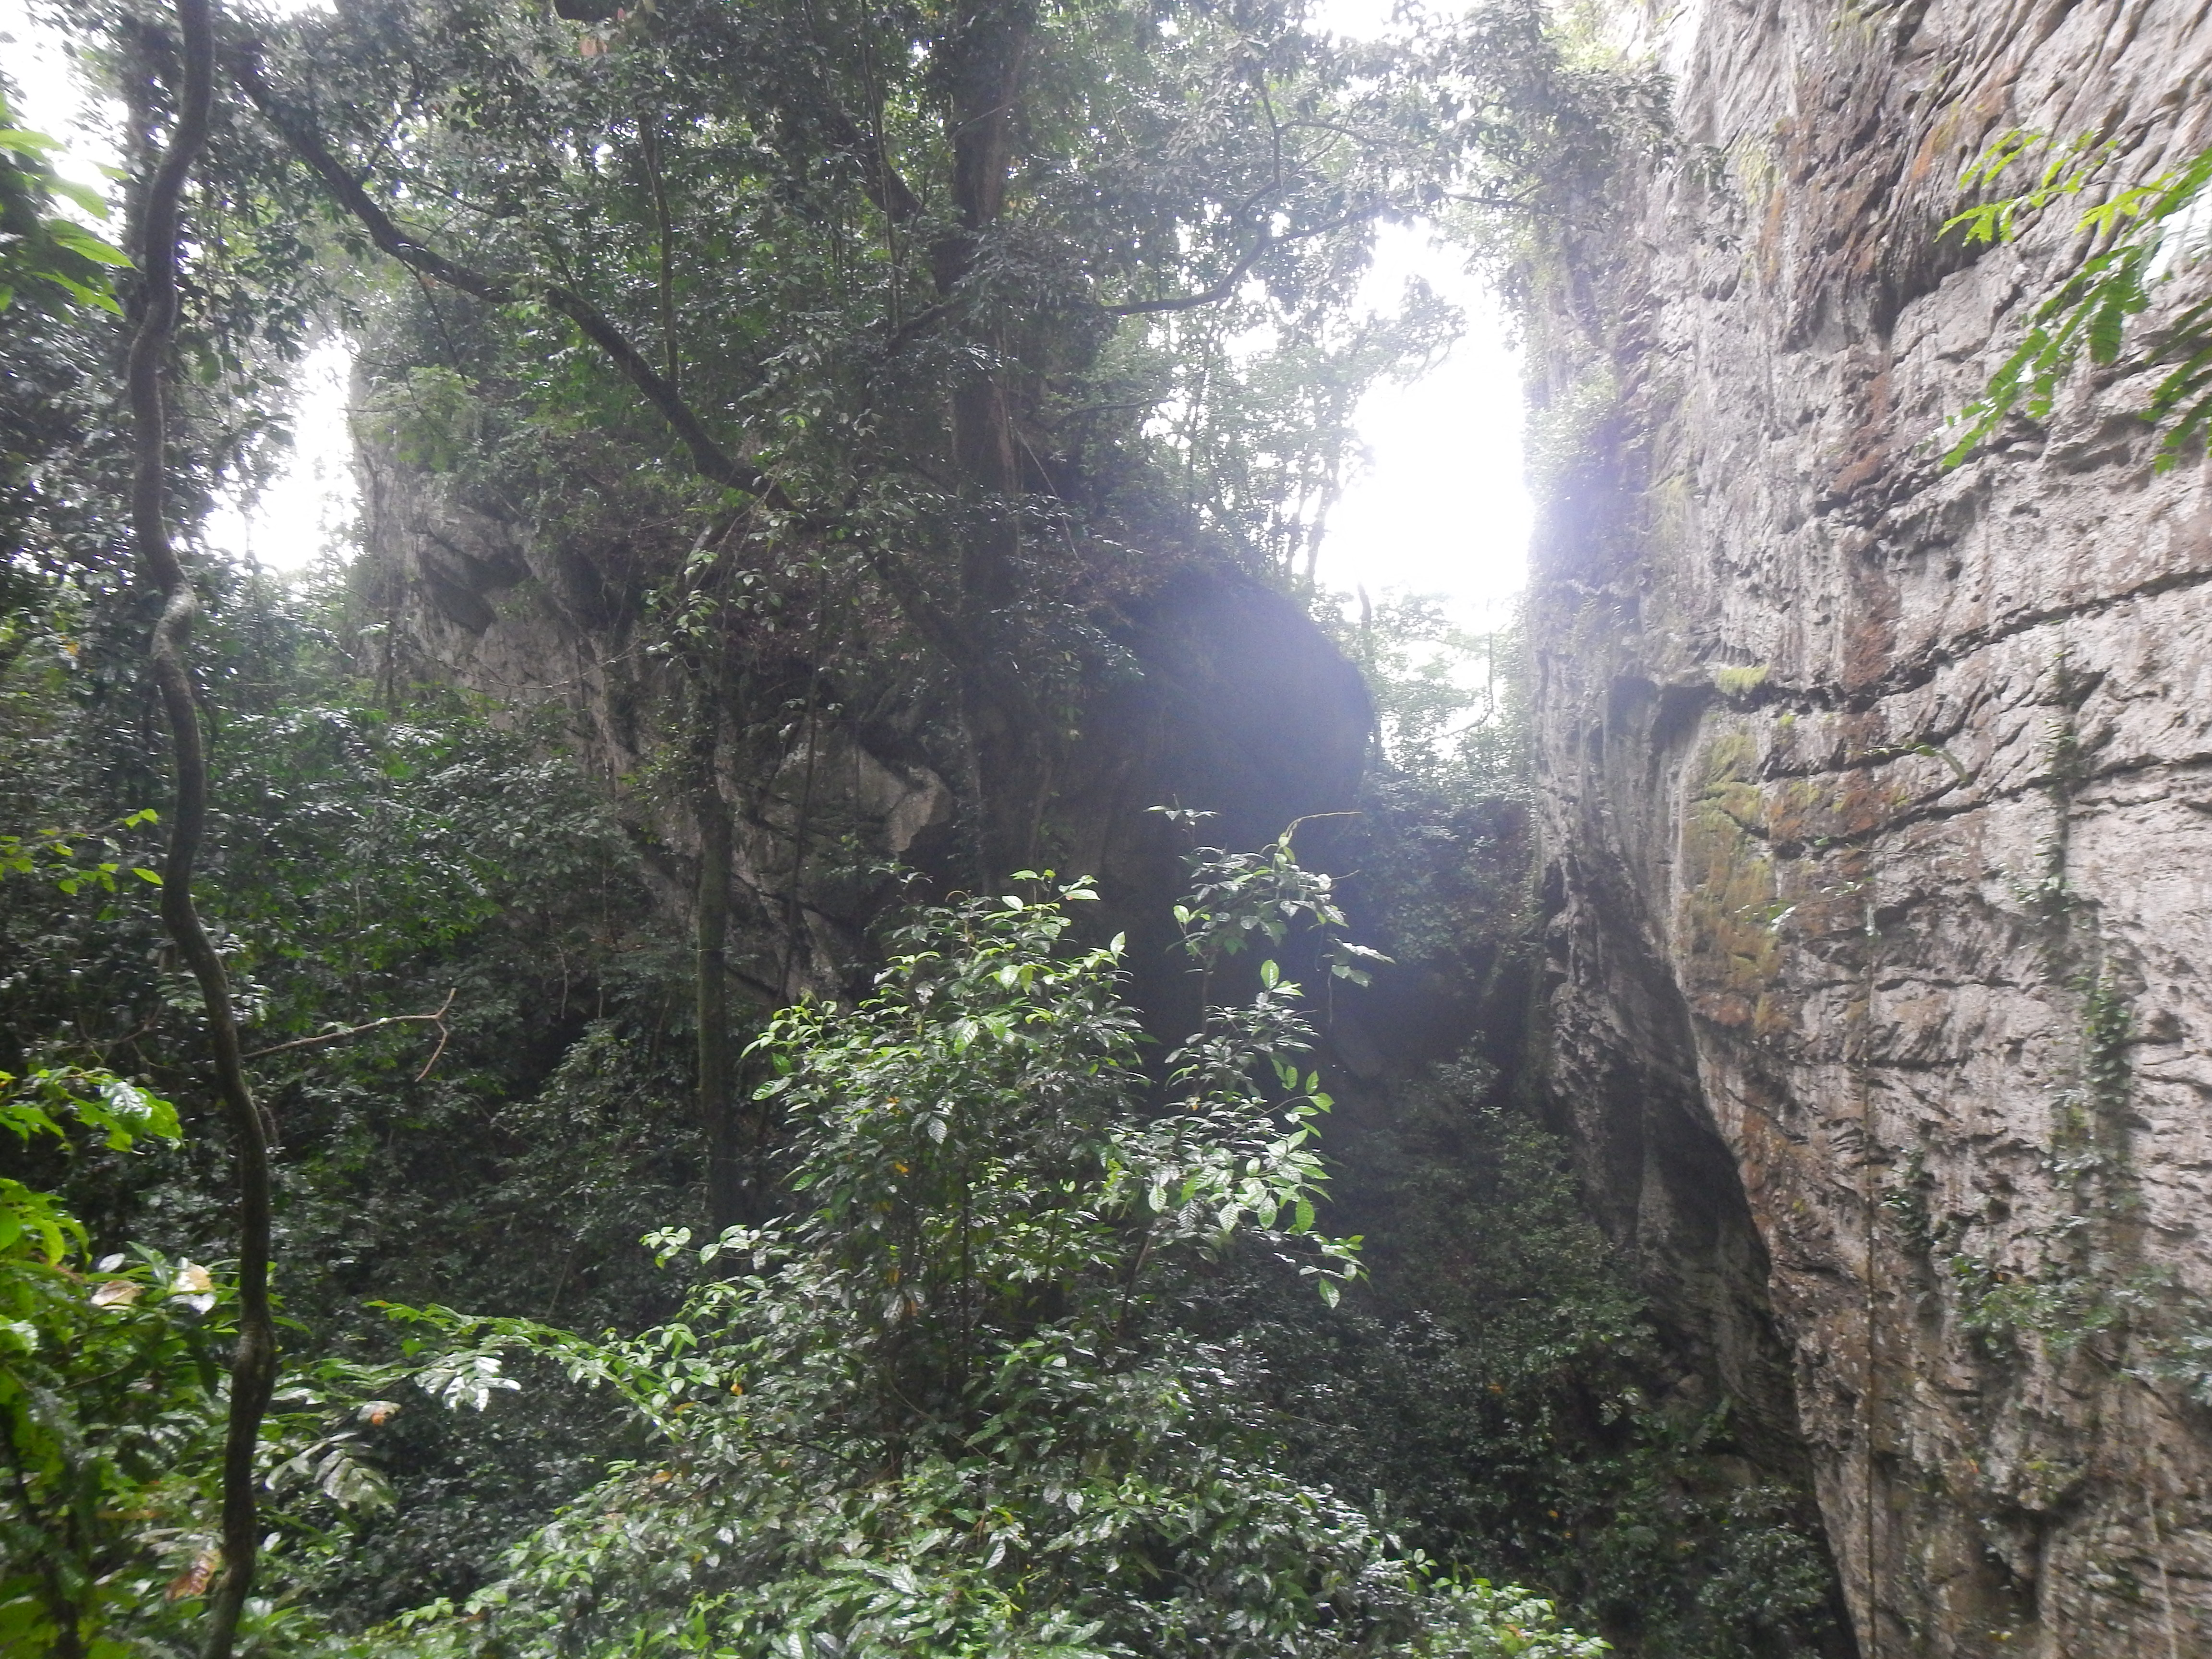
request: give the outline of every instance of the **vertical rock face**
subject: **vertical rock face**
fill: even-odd
[[[1116,678],[1095,691],[1064,757],[1042,860],[1065,875],[1096,875],[1109,915],[1133,939],[1133,998],[1164,1031],[1180,1037],[1197,1018],[1194,990],[1174,951],[1170,908],[1185,894],[1188,836],[1149,811],[1170,804],[1215,814],[1202,838],[1241,849],[1265,845],[1293,820],[1353,806],[1375,719],[1364,680],[1297,603],[1233,570],[1192,563],[1173,568],[1098,621],[1126,657]],[[654,643],[645,598],[653,567],[623,539],[543,530],[493,496],[363,444],[365,556],[356,577],[374,624],[365,656],[389,694],[416,675],[463,686],[508,709],[560,706],[578,752],[617,792],[671,914],[689,915],[702,840],[668,775],[668,756],[683,742],[683,685]],[[757,695],[752,732],[726,714],[718,781],[732,808],[731,970],[748,1001],[837,992],[867,956],[866,930],[898,895],[879,866],[899,860],[956,890],[973,877],[958,857],[948,711],[929,663],[873,684],[794,697],[791,682]],[[805,663],[794,659],[790,678],[803,688]],[[657,791],[633,781],[663,771]]]
[[[2212,9],[2190,0],[1708,0],[1648,26],[1674,82],[1680,148],[1628,189],[1624,221],[1556,285],[1539,427],[1556,459],[1532,605],[1545,786],[1553,1073],[1609,1224],[1636,1255],[1692,1365],[1782,1446],[1802,1432],[1864,1656],[2212,1654],[2212,476],[2200,450],[2154,474],[2141,375],[2081,381],[2043,428],[2022,422],[1956,471],[1940,466],[1942,420],[1970,400],[2076,245],[2054,223],[1994,252],[1939,237],[1964,162],[2012,127],[2114,140],[2114,178],[2141,180],[2212,141]]]

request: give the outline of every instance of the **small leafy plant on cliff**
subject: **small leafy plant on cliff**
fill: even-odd
[[[2146,331],[2138,322],[2163,299],[2166,284],[2203,266],[2212,245],[2205,188],[2212,182],[2212,149],[2154,178],[2115,190],[2077,216],[2073,228],[2092,249],[2030,313],[2025,334],[1975,400],[1954,421],[1963,430],[1945,457],[1946,465],[1958,465],[2018,410],[2039,422],[2049,416],[2059,386],[2085,362],[2105,366],[2124,362],[2136,370],[2166,369],[2141,413],[2163,433],[2154,465],[2161,471],[2174,465],[2185,445],[2212,423],[2212,296],[2193,300]],[[2081,196],[2106,176],[2115,150],[2087,134],[2063,144],[2049,134],[2015,130],[1993,143],[1961,176],[1962,191],[1992,187],[2012,169],[2039,154],[2047,159],[2030,188],[1974,205],[1946,222],[1945,231],[1961,230],[1968,244],[2012,242],[2054,204]]]

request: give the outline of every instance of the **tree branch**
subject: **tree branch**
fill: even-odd
[[[1194,295],[1111,305],[1102,307],[1112,316],[1146,315],[1187,311],[1221,302],[1230,297],[1259,259],[1278,244],[1276,237],[1263,232],[1256,242],[1234,264],[1229,271],[1210,288]]]
[[[1263,231],[1253,245],[1218,282],[1200,293],[1175,297],[1103,306],[1105,313],[1116,317],[1182,312],[1222,302],[1233,295],[1238,286],[1260,259],[1275,248],[1334,232],[1376,217],[1393,210],[1394,204],[1383,202],[1327,223],[1278,235]]]
[[[450,1036],[443,1019],[457,997],[457,988],[451,990],[439,1009],[432,1012],[386,1017],[352,1027],[284,1042],[245,1054],[241,1059],[249,1061],[275,1054],[321,1047],[343,1042],[391,1026],[410,1023],[427,1023],[436,1026],[440,1039],[429,1059],[413,1080],[418,1083],[425,1079],[440,1058]]]
[[[725,449],[678,391],[607,317],[574,290],[556,284],[524,286],[479,272],[448,258],[398,225],[307,124],[283,104],[250,58],[241,56],[232,66],[234,76],[251,101],[343,208],[363,225],[378,247],[416,271],[491,304],[511,304],[536,296],[568,318],[651,403],[683,441],[696,474],[707,480],[752,495],[765,504],[793,514],[799,529],[823,533],[836,527],[833,519],[802,511],[774,479]],[[1042,715],[1026,684],[996,665],[957,615],[933,599],[923,582],[887,550],[872,544],[865,550],[869,564],[925,639],[957,666],[982,676],[1019,719],[1042,730]]]
[[[243,60],[234,65],[234,75],[241,88],[284,141],[386,254],[423,274],[490,304],[507,305],[537,297],[567,318],[604,353],[673,428],[689,453],[695,471],[707,480],[749,494],[780,510],[797,512],[796,506],[772,477],[723,447],[671,381],[651,364],[611,319],[574,290],[556,283],[522,285],[482,273],[453,261],[399,227],[310,129],[279,101],[255,64]]]
[[[862,190],[868,198],[894,225],[903,225],[920,216],[923,207],[919,198],[891,162],[882,143],[863,131],[842,107],[827,98],[821,113],[836,147],[863,156]]]

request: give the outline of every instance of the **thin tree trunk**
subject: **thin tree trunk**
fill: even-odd
[[[222,1473],[223,1567],[211,1591],[204,1651],[208,1659],[228,1659],[255,1571],[258,1540],[255,1462],[260,1426],[275,1383],[276,1352],[269,1297],[271,1191],[268,1145],[262,1118],[246,1082],[225,969],[193,903],[192,878],[205,830],[209,771],[189,659],[191,633],[198,609],[197,594],[170,539],[167,521],[167,444],[163,393],[164,368],[176,326],[180,205],[187,178],[207,137],[212,100],[214,22],[210,0],[176,0],[184,67],[174,130],[145,198],[138,253],[137,321],[128,360],[127,386],[134,435],[133,529],[139,557],[163,602],[149,654],[171,732],[178,781],[163,878],[161,910],[166,928],[201,988],[216,1082],[234,1139],[239,1196],[238,1340],[233,1359]]]
[[[668,202],[660,158],[657,113],[648,111],[640,112],[639,125],[654,213],[659,255],[658,289],[664,361],[661,371],[672,391],[680,396],[679,359],[674,317],[672,228]]]
[[[715,760],[720,711],[719,699],[702,686],[695,734],[694,811],[702,846],[696,901],[695,968],[698,1108],[708,1147],[708,1206],[712,1224],[718,1233],[744,1218],[744,1174],[732,1099],[731,1032],[727,997],[726,941],[729,921],[732,814],[721,790]]]
[[[1033,0],[973,0],[947,32],[956,46],[946,130],[954,157],[953,198],[960,222],[932,248],[933,273],[939,295],[948,299],[973,270],[978,255],[1001,215],[1014,157],[1021,93],[1035,21]],[[961,611],[964,631],[986,653],[999,651],[1007,637],[1004,616],[1017,602],[1020,530],[1018,502],[1024,483],[1012,397],[1000,370],[971,371],[951,390],[950,413],[955,464],[971,498],[971,519],[962,527]],[[1014,665],[971,657],[961,661],[960,690],[977,880],[993,882],[1031,862],[1051,775],[1049,734],[1028,710],[1009,705],[994,691]],[[1005,341],[983,339],[996,356]]]

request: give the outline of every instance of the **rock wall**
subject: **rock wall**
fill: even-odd
[[[2140,376],[2106,375],[2069,388],[2047,428],[2021,422],[1955,471],[1940,465],[1942,421],[1972,398],[2075,244],[2049,230],[1991,252],[1939,237],[1964,163],[2010,127],[2110,137],[2130,179],[2212,143],[2212,7],[2193,0],[1709,0],[1625,21],[1674,78],[1677,149],[1626,186],[1620,222],[1572,240],[1537,329],[1539,454],[1553,470],[1531,604],[1547,863],[1550,1073],[1607,1223],[1635,1255],[1695,1374],[1730,1394],[1779,1449],[1802,1430],[1865,1659],[1928,1655],[2199,1656],[2212,1644],[2212,475],[2200,451],[2154,474]]]
[[[1117,672],[1093,690],[1060,765],[1041,862],[1066,875],[1096,875],[1105,901],[1092,921],[1131,938],[1133,1000],[1165,1036],[1181,1036],[1196,1018],[1195,988],[1173,951],[1170,908],[1188,887],[1183,856],[1192,838],[1148,810],[1170,804],[1214,813],[1201,838],[1242,849],[1266,845],[1294,819],[1353,807],[1375,722],[1364,681],[1296,601],[1231,568],[1194,560],[1167,565],[1150,585],[1093,619],[1122,654]],[[586,764],[609,782],[673,916],[690,921],[701,842],[681,792],[653,775],[678,744],[682,692],[645,613],[652,564],[625,537],[542,531],[498,495],[398,460],[387,445],[361,443],[365,552],[354,576],[368,629],[362,667],[395,690],[416,678],[459,685],[510,711],[556,705]],[[763,1005],[811,991],[834,994],[868,957],[866,931],[899,896],[880,866],[897,860],[950,887],[968,882],[940,678],[928,661],[886,670],[875,685],[829,687],[818,714],[725,728],[720,781],[733,817],[731,967],[739,995]],[[1327,825],[1301,840],[1301,851],[1328,865]]]

